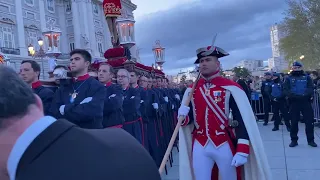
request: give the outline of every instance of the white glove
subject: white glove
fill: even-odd
[[[143,103],[145,101],[141,100],[140,103]]]
[[[113,94],[108,97],[109,99],[116,96],[116,94]]]
[[[135,98],[135,96],[133,96],[129,99],[131,99]]]
[[[158,108],[158,103],[154,103],[152,104],[153,108],[157,110],[159,107]]]
[[[64,114],[65,105],[61,105],[59,109],[61,115],[65,115]]]
[[[180,96],[177,94],[175,94],[175,98],[179,100],[180,100]]]
[[[233,158],[231,165],[237,167],[238,167],[245,164],[246,162],[247,164],[247,157],[238,153],[236,153]]]
[[[182,104],[178,110],[178,118],[181,116],[187,116],[189,114],[190,108],[190,107],[183,105]]]
[[[164,97],[164,99],[166,102],[170,102],[168,100],[168,97]]]
[[[80,103],[80,104],[89,103],[91,100],[92,102],[92,97],[88,97],[86,98],[81,102]]]
[[[172,105],[172,109],[174,109],[174,105]]]

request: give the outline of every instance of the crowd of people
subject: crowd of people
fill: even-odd
[[[279,130],[282,117],[291,137],[290,147],[298,146],[298,124],[301,112],[305,124],[308,144],[313,147],[318,147],[314,140],[314,120],[312,102],[320,81],[317,73],[305,74],[301,62],[294,62],[292,66],[292,72],[287,75],[270,72],[265,73],[264,80],[257,86],[258,77],[254,81],[235,76],[230,80],[220,77],[220,63],[218,59],[224,53],[218,49],[204,48],[199,54],[196,63],[200,63],[201,77],[193,93],[194,98],[190,107],[184,104],[194,82],[188,81],[179,86],[160,76],[155,77],[132,70],[120,69],[116,72],[113,67],[106,63],[100,63],[96,69],[90,69],[92,57],[88,51],[81,49],[77,49],[70,52],[70,67],[56,66],[53,74],[57,87],[51,88],[44,86],[39,79],[41,70],[37,62],[30,60],[23,61],[18,74],[8,67],[0,67],[0,132],[0,147],[2,151],[0,158],[0,179],[20,180],[29,179],[106,179],[148,179],[160,180],[159,168],[164,157],[179,116],[186,117],[182,123],[183,133],[190,123],[194,123],[192,136],[197,139],[193,151],[200,155],[204,147],[216,151],[206,145],[209,136],[218,148],[227,142],[230,153],[228,161],[232,162],[231,166],[222,162],[217,162],[234,172],[223,175],[235,177],[239,168],[246,164],[250,146],[249,139],[256,147],[262,145],[260,137],[253,134],[259,134],[255,123],[250,119],[254,119],[254,115],[250,108],[244,108],[250,105],[251,93],[259,89],[262,95],[264,106],[264,125],[268,125],[270,107],[272,107],[274,126],[273,131]],[[194,161],[197,165],[195,169],[197,176],[210,176],[212,166],[208,164],[208,172],[204,173],[200,161]],[[262,150],[258,148],[253,153],[262,160],[265,155]],[[204,122],[208,116],[212,119],[221,120],[209,125]],[[223,112],[232,114],[233,118],[229,119]],[[235,134],[229,132],[228,129],[235,129]],[[231,133],[227,136],[219,136],[226,132]],[[202,55],[204,51],[212,54]],[[247,126],[252,128],[247,132]],[[216,135],[210,134],[212,130]],[[266,162],[263,167],[268,167]],[[207,131],[206,135],[202,134]]]
[[[8,173],[11,180],[18,179],[28,179],[34,170],[28,170],[42,165],[48,168],[48,164],[41,161],[56,158],[49,167],[60,167],[56,173],[50,173],[46,170],[31,177],[31,179],[46,179],[51,174],[50,179],[103,179],[100,173],[96,177],[85,178],[87,171],[77,167],[91,165],[95,168],[105,168],[107,173],[113,174],[104,177],[111,179],[160,179],[158,169],[163,158],[177,121],[177,112],[180,105],[181,91],[163,77],[153,77],[133,71],[129,72],[125,69],[118,69],[116,73],[111,65],[102,62],[96,70],[97,77],[89,76],[89,69],[92,60],[89,51],[77,49],[70,52],[70,67],[59,66],[55,67],[54,76],[57,84],[56,88],[45,87],[39,80],[40,67],[37,62],[30,60],[22,61],[18,79],[7,69],[1,69],[1,85],[14,88],[9,91],[1,87],[1,97],[11,102],[0,102],[0,107],[4,112],[0,117],[0,125],[11,123],[10,119],[22,117],[21,124],[25,116],[30,118],[34,121],[40,119],[47,119],[38,125],[34,123],[25,130],[16,142],[28,137],[27,132],[31,131],[38,132],[34,126],[38,126],[47,132],[48,144],[41,149],[34,152],[29,152],[30,146],[26,152],[22,152],[20,161],[13,155],[20,146],[16,144],[7,149],[8,167]],[[98,154],[92,155],[90,145],[107,152],[99,154],[102,159],[96,161]],[[72,162],[60,164],[63,160],[54,153],[62,153],[66,160],[74,158]],[[115,130],[124,130],[137,140],[132,141],[126,134]],[[73,148],[84,148],[81,153],[77,152],[71,156]],[[109,144],[105,143],[106,147],[94,141],[106,140]],[[54,133],[54,126],[63,127],[62,133],[59,129]],[[42,140],[42,135],[37,134],[34,138]],[[39,112],[37,116],[29,115],[35,111]],[[76,158],[87,160],[88,165]],[[74,172],[65,174],[63,169]],[[42,142],[31,142],[35,146]],[[84,136],[90,131],[90,137]],[[136,143],[142,145],[142,149],[138,147]],[[143,177],[140,171],[146,171]],[[128,169],[120,172],[119,168]],[[82,129],[73,130],[75,126]],[[111,131],[96,131],[108,129]],[[55,139],[61,137],[62,141]],[[77,142],[80,137],[82,142]],[[0,140],[2,138],[0,130]],[[104,158],[107,162],[102,162]],[[37,96],[33,97],[34,92]],[[93,140],[94,142],[86,143]],[[84,132],[82,130],[89,130]]]
[[[266,72],[262,78],[258,77],[259,76],[253,78],[248,76],[246,78],[235,76],[232,79],[236,82],[243,88],[252,104],[253,107],[258,103],[262,104],[264,116],[263,118],[264,122],[264,127],[268,125],[270,118],[270,111],[273,115],[270,121],[274,121],[274,127],[271,131],[279,131],[279,125],[283,125],[282,120],[283,119],[287,129],[291,136],[292,142],[289,147],[294,147],[297,145],[298,121],[306,124],[306,132],[309,145],[313,147],[317,146],[314,142],[314,126],[320,127],[318,120],[318,117],[314,111],[318,111],[320,105],[318,99],[319,99],[320,79],[317,71],[313,71],[307,72],[303,71],[303,64],[297,61],[292,64],[292,68],[291,72],[287,74],[274,72]],[[254,94],[258,92],[263,97],[255,99]],[[257,109],[253,108],[254,112]]]

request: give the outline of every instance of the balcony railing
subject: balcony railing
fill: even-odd
[[[1,47],[0,50],[1,52],[5,54],[20,55],[20,49],[16,49],[12,48]]]

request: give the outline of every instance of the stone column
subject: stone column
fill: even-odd
[[[88,28],[89,44],[91,51],[92,55],[95,57],[100,57],[100,54],[98,50],[96,36],[94,23],[93,10],[93,5],[91,0],[88,0],[86,4],[85,3],[85,7],[87,10],[87,18],[86,18],[88,23],[87,28]]]
[[[92,1],[90,0],[78,0],[79,8],[80,10],[81,8],[81,14],[80,16],[82,20],[80,25],[82,30],[81,35],[81,38],[84,42],[84,38],[82,36],[86,36],[88,42],[87,44],[83,44],[84,46],[83,48],[87,49],[92,55],[92,56],[96,56],[97,52],[96,42],[95,37],[95,32],[93,20]]]
[[[47,28],[46,26],[45,11],[45,5],[44,0],[39,0],[39,4],[40,18],[40,22],[41,26],[40,29],[41,33]]]
[[[81,31],[80,20],[81,18],[79,10],[79,0],[72,0],[72,12],[73,22],[74,36],[74,40],[75,48],[81,48],[81,40],[82,36],[81,35]],[[83,22],[84,22],[83,18],[82,21]]]
[[[16,18],[17,29],[18,37],[18,46],[20,50],[20,55],[23,56],[28,56],[28,50],[25,39],[25,32],[23,19],[22,10],[22,1],[20,0],[15,0],[15,4]]]
[[[59,15],[59,19],[58,19],[60,26],[61,31],[59,47],[60,52],[65,53],[69,53],[69,45],[68,41],[66,25],[65,8],[63,3],[61,2],[57,4],[57,10]]]

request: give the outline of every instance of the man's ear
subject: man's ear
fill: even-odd
[[[87,61],[85,61],[85,64],[88,69],[91,64],[91,62]]]
[[[44,111],[43,108],[43,104],[41,98],[36,94],[34,94],[34,95],[36,99],[36,106],[43,112]]]

